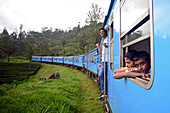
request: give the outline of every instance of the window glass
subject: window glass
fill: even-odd
[[[121,33],[124,33],[129,27],[133,25],[136,20],[149,9],[149,1],[147,0],[126,0],[121,9]]]
[[[110,68],[113,72],[114,62],[113,64],[114,60],[114,56],[113,51],[114,53],[114,49],[113,46],[114,48],[113,35],[113,21],[110,27]]]
[[[123,41],[123,45],[128,43],[136,39],[146,35],[149,33],[150,33],[150,21],[148,21],[142,25],[140,25],[142,26],[133,31],[127,34],[123,40],[121,41]]]

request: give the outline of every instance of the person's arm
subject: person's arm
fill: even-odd
[[[102,65],[100,64],[97,66],[100,67]]]
[[[130,69],[128,68],[122,68],[121,69],[117,69],[113,72],[115,73],[120,72],[125,72],[125,71]]]
[[[98,49],[100,54],[102,54],[102,52],[99,46],[99,44],[96,44],[96,46]]]
[[[127,72],[118,72],[114,74],[113,78],[117,79],[121,79],[121,78],[125,77],[126,73]]]
[[[118,72],[114,74],[113,78],[118,79],[120,79],[124,77],[142,77],[144,79],[147,77],[146,74],[142,73],[134,72]]]

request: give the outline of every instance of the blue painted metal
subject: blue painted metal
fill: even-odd
[[[83,67],[86,67],[84,68],[88,69],[88,53],[84,55],[84,62]]]
[[[170,49],[170,29],[169,31],[170,21],[169,23],[170,18],[169,13],[170,9],[169,5],[170,1],[166,0],[161,1],[155,0],[153,0],[153,8],[154,14],[153,12],[154,36],[154,59],[155,57],[154,65],[155,69],[154,70],[154,82],[151,88],[147,90],[140,86],[124,78],[118,80],[113,78],[114,73],[110,70],[110,63],[108,63],[108,94],[109,96],[108,101],[113,113],[161,113],[159,112],[166,113],[170,113],[170,109],[169,107],[170,103],[170,99],[169,97],[170,93],[170,89],[169,85],[170,77],[167,71],[170,67],[169,68],[170,59],[169,61],[170,53],[170,52],[167,51]],[[120,40],[119,34],[120,28],[114,30],[114,69],[116,69],[120,68],[120,54],[119,52],[120,48],[119,44],[120,44],[119,40]],[[118,1],[115,0],[113,5],[111,6],[114,11],[114,13],[119,12],[119,8],[116,9],[115,5]],[[109,22],[109,17],[112,13],[110,11],[108,15],[107,14],[108,19],[106,23],[107,25]],[[115,24],[120,22],[114,22]],[[109,35],[109,31],[108,29],[108,33]]]
[[[43,56],[42,58],[42,62],[53,62],[53,57],[49,56]]]
[[[53,62],[56,63],[62,63],[60,64],[64,63],[64,57],[53,57]]]
[[[72,56],[69,57],[64,57],[64,64],[67,64],[74,65],[73,59],[75,58]]]
[[[80,55],[82,56],[74,56],[74,65],[76,66],[83,67],[83,59],[84,55]]]
[[[42,57],[40,56],[32,56],[32,57],[31,61],[35,61],[40,62],[42,61]]]
[[[87,69],[96,74],[97,74],[97,63],[98,65],[97,60],[97,48],[94,49],[88,53],[88,65]]]

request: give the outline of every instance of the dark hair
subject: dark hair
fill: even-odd
[[[142,51],[138,52],[138,54],[132,59],[135,61],[136,61],[142,58],[143,59],[144,59],[148,62],[149,68],[150,66],[150,55],[145,51]]]
[[[99,33],[102,29],[105,33],[107,37],[107,30],[103,29],[105,28],[101,28],[100,27],[99,31]]]
[[[133,58],[137,55],[137,51],[135,50],[131,50],[129,51],[125,54],[124,59],[126,56],[129,60],[133,61]]]

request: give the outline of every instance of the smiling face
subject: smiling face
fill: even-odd
[[[100,30],[100,35],[101,37],[105,37],[106,35],[105,31],[104,30]]]
[[[129,68],[134,67],[135,67],[135,66],[134,62],[129,59],[130,58],[125,57],[125,66]]]
[[[138,70],[140,73],[148,73],[150,68],[148,62],[144,59],[142,58],[136,61],[135,62],[135,66]]]

